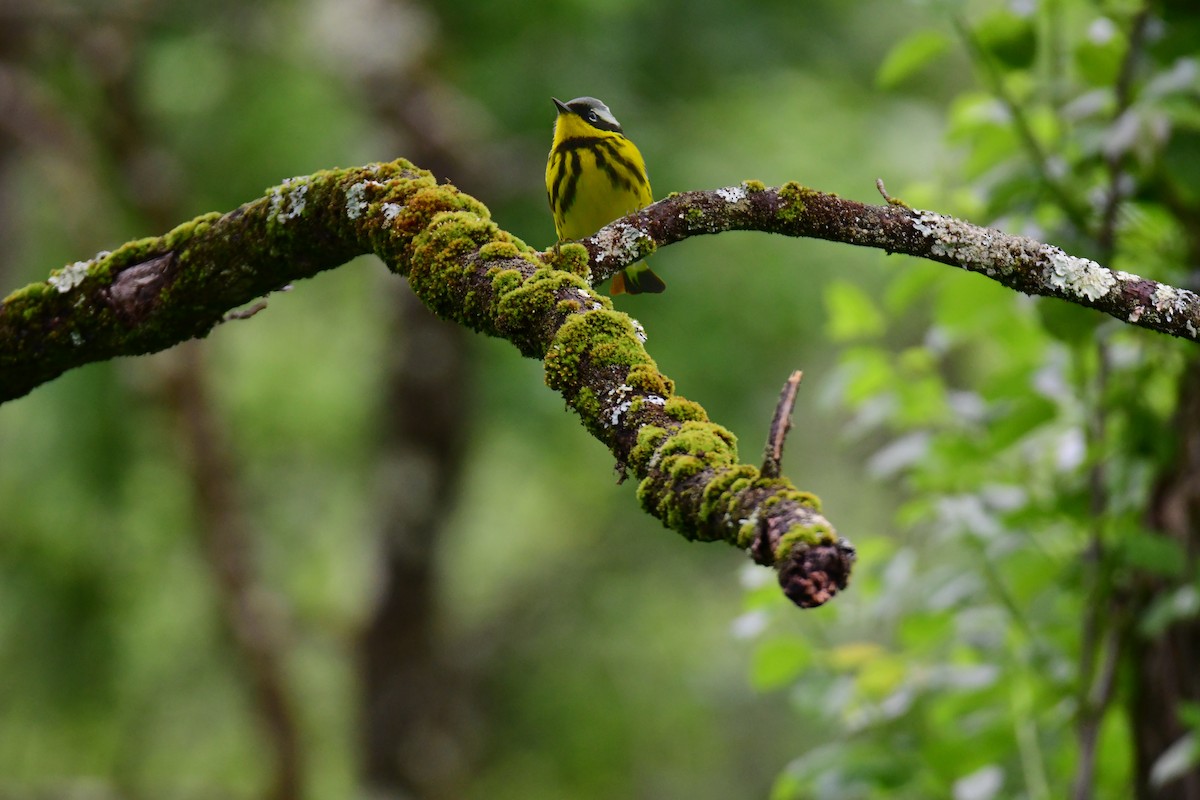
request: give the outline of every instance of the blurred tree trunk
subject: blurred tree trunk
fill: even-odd
[[[393,283],[397,309],[384,402],[380,492],[382,517],[380,593],[373,616],[361,639],[363,754],[364,778],[373,796],[440,798],[460,795],[469,758],[463,744],[468,737],[463,686],[442,654],[437,628],[435,543],[443,533],[445,511],[455,491],[461,468],[467,429],[465,396],[466,362],[462,329],[433,317],[405,286]]]
[[[1130,710],[1136,749],[1137,796],[1141,800],[1200,800],[1200,770],[1193,766],[1185,775],[1161,787],[1153,787],[1150,774],[1157,760],[1188,731],[1178,715],[1181,705],[1200,702],[1200,620],[1194,614],[1174,621],[1154,638],[1134,637],[1132,656],[1134,679]],[[1192,359],[1181,378],[1177,418],[1178,449],[1174,464],[1159,478],[1151,502],[1148,519],[1152,527],[1178,543],[1187,560],[1181,579],[1171,581],[1158,576],[1143,576],[1137,619],[1156,601],[1196,579],[1196,559],[1200,551],[1200,359]]]
[[[267,800],[297,800],[303,795],[306,767],[297,715],[286,677],[285,622],[272,594],[262,585],[254,553],[254,531],[245,513],[240,476],[224,417],[213,403],[201,343],[192,341],[173,350],[162,380],[162,402],[169,412],[181,442],[180,455],[192,487],[197,537],[214,585],[223,623],[238,656],[250,699],[274,763],[263,796]]]
[[[180,440],[179,456],[191,485],[195,522],[194,533],[214,587],[224,630],[237,656],[240,675],[266,747],[272,757],[262,796],[268,800],[297,800],[302,796],[307,772],[299,720],[286,676],[287,651],[286,618],[262,581],[255,555],[255,530],[245,511],[242,473],[236,461],[229,420],[212,398],[211,380],[199,342],[192,341],[159,356],[163,369],[151,393],[169,415]],[[132,61],[121,62],[122,68],[104,68],[115,52],[132,52],[151,31],[134,19],[115,22],[92,37],[75,40],[104,101],[105,113],[91,131],[98,161],[111,160],[117,177],[110,189],[115,199],[153,231],[168,231],[183,215],[184,182],[144,168],[159,145],[135,84],[137,78]]]
[[[362,777],[372,797],[434,799],[460,797],[472,776],[478,734],[472,697],[473,676],[450,653],[438,626],[436,544],[445,537],[446,509],[452,505],[473,425],[469,405],[471,374],[464,328],[437,319],[405,285],[389,279],[386,286],[396,299],[380,424],[380,553],[379,592],[373,615],[360,640],[362,753]],[[488,135],[488,112],[417,60],[402,71],[367,69],[355,82],[365,86],[376,117],[397,134],[393,149],[431,171],[438,179],[495,201],[511,193],[513,183],[502,167],[520,162]],[[474,124],[460,124],[465,114]]]

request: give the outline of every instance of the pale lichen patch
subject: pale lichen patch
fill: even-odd
[[[634,392],[633,387],[626,384],[620,384],[619,386],[609,389],[606,395],[606,399],[610,404],[608,411],[609,417],[609,425],[613,427],[618,425],[622,416],[627,412],[632,405],[632,400],[628,396]]]
[[[643,344],[648,340],[648,336],[644,327],[637,319],[629,318],[633,326],[635,335],[638,339]]]
[[[306,207],[306,197],[309,187],[307,178],[288,178],[272,190],[270,196],[269,213],[270,217],[284,223],[300,216]]]
[[[1117,283],[1117,279],[1110,270],[1088,259],[1071,256],[1054,246],[1045,246],[1044,251],[1045,258],[1048,263],[1046,278],[1048,283],[1064,292],[1094,301],[1106,295]]]
[[[61,293],[65,293],[82,283],[87,276],[92,262],[88,261],[77,261],[55,272],[49,277],[48,282]]]
[[[392,202],[387,202],[382,205],[381,208],[384,218],[387,223],[391,223],[403,210],[403,206],[400,204]]]
[[[583,300],[583,302],[588,304],[588,308],[593,311],[602,310],[603,307],[601,303],[597,301],[595,296],[587,290],[582,288],[576,288],[575,291],[579,297]]]
[[[649,236],[638,227],[623,222],[616,225],[611,225],[601,230],[597,237],[597,249],[596,262],[602,264],[610,261],[620,264],[629,264],[641,257],[639,243],[643,240],[649,240]]]
[[[369,202],[366,198],[367,187],[381,187],[385,185],[376,180],[363,180],[352,185],[346,192],[346,213],[348,218],[357,219],[366,212]]]
[[[1095,301],[1109,293],[1118,282],[1118,275],[1091,260],[1068,255],[1057,247],[1041,244],[1021,236],[1013,236],[927,211],[917,211],[914,218],[914,229],[931,240],[930,252],[933,257],[947,259],[968,269],[992,276],[1011,273],[1023,265],[1044,264],[1044,279],[1047,284],[1063,293]]]
[[[618,386],[608,390],[605,396],[606,404],[607,422],[610,427],[615,427],[620,423],[623,416],[632,409],[637,402],[663,407],[666,405],[666,399],[656,394],[650,394],[639,397],[634,396],[636,390],[632,386],[623,383]]]
[[[734,204],[740,203],[746,199],[747,195],[745,187],[740,186],[734,187],[725,187],[716,190],[716,195],[726,202]]]
[[[932,240],[930,248],[932,256],[951,259],[966,268],[992,275],[997,271],[1008,272],[1014,266],[1012,254],[1006,249],[994,246],[999,233],[929,211],[918,211],[913,226],[918,232]]]
[[[1163,284],[1158,284],[1151,297],[1155,310],[1162,314],[1168,322],[1172,321],[1175,315],[1185,315],[1188,309],[1196,304],[1197,298],[1195,294],[1187,290],[1179,289]]]

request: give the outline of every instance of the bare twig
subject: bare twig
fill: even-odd
[[[791,417],[796,398],[798,388],[803,372],[797,369],[791,373],[782,390],[770,427],[764,454],[764,460],[760,472],[767,477],[778,477],[781,473],[781,466],[785,439],[791,427]]]
[[[888,192],[882,178],[877,178],[875,184],[878,191],[884,200],[890,205],[899,206],[905,208],[912,208],[901,199],[891,196]]]
[[[246,308],[232,311],[225,314],[222,320],[224,322],[249,319],[268,307],[268,303],[264,300],[256,303]]]

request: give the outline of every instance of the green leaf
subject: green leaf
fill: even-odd
[[[1162,156],[1164,173],[1170,176],[1172,184],[1186,202],[1195,203],[1200,194],[1195,188],[1200,185],[1200,135],[1192,130],[1176,132],[1170,139]],[[1200,129],[1200,119],[1196,125]]]
[[[842,374],[845,381],[844,399],[853,408],[868,400],[893,389],[897,383],[896,369],[890,354],[877,347],[857,346],[844,353]]]
[[[1095,311],[1066,301],[1056,300],[1048,300],[1037,303],[1038,314],[1047,333],[1061,341],[1078,346],[1089,344],[1093,339],[1095,331],[1104,318]]]
[[[889,89],[894,88],[942,55],[949,49],[950,42],[944,34],[938,31],[922,30],[909,35],[895,44],[884,59],[877,72],[876,83],[880,88]]]
[[[1105,17],[1096,17],[1088,27],[1086,37],[1081,40],[1075,52],[1075,63],[1081,77],[1090,85],[1104,87],[1112,85],[1117,78],[1127,46],[1126,39],[1115,23]]]
[[[1010,68],[1026,68],[1032,65],[1037,52],[1037,45],[1033,21],[1030,17],[1022,16],[1007,10],[999,10],[987,15],[974,26],[976,36],[980,46],[1003,66]]]
[[[835,281],[828,286],[825,293],[825,302],[829,318],[828,327],[829,336],[835,341],[841,342],[878,336],[883,332],[885,327],[884,318],[872,299],[858,286],[846,281]]]
[[[937,648],[953,638],[955,621],[952,615],[946,612],[911,612],[899,620],[899,636],[906,652],[936,651]]]
[[[1181,722],[1188,727],[1200,735],[1200,703],[1182,701],[1177,705],[1176,712]]]
[[[1139,624],[1139,630],[1145,637],[1158,637],[1168,628],[1179,621],[1193,619],[1200,613],[1200,594],[1195,585],[1185,585],[1165,594],[1158,595],[1149,608],[1143,615]]]
[[[886,290],[884,302],[887,309],[897,315],[914,309],[927,307],[941,284],[949,273],[942,264],[932,264],[926,261],[895,256],[890,257],[904,259]]]
[[[1187,560],[1180,542],[1163,534],[1135,528],[1131,528],[1122,532],[1118,547],[1117,556],[1125,566],[1137,568],[1164,577],[1178,577],[1182,575]]]
[[[754,652],[750,672],[751,682],[755,689],[762,691],[777,689],[793,682],[808,666],[812,661],[811,649],[804,640],[794,637],[780,637],[763,642]]]
[[[990,421],[987,431],[988,449],[997,454],[1015,444],[1034,430],[1054,419],[1057,409],[1054,403],[1040,395],[1026,394],[1007,405],[999,417]]]

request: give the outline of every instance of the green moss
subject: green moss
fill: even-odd
[[[796,182],[792,181],[787,183],[779,189],[779,196],[783,202],[778,214],[780,219],[787,222],[794,222],[802,218],[806,211],[805,196],[812,191]]]
[[[15,313],[22,313],[27,319],[33,306],[28,304],[37,303],[50,293],[58,291],[46,282],[36,282],[28,285],[12,292],[2,301],[6,312],[12,313],[19,308],[23,309]]]
[[[635,396],[631,399],[627,414],[634,415],[646,408],[661,408],[661,403],[656,399],[652,400],[644,396]]]
[[[492,283],[492,289],[498,297],[503,295],[520,287],[525,278],[520,271],[515,269],[494,269],[488,273]]]
[[[660,451],[665,459],[668,455],[681,454],[692,455],[708,459],[714,467],[726,463],[736,462],[736,443],[732,434],[720,426],[706,422],[691,421],[683,423]]]
[[[439,213],[454,212],[461,212],[490,223],[490,212],[481,202],[470,196],[463,194],[453,187],[436,184],[414,192],[404,199],[404,206],[416,213],[421,213],[432,219]]]
[[[710,540],[722,538],[727,528],[724,517],[735,504],[735,491],[740,492],[751,485],[756,469],[738,464],[733,436],[721,427],[710,423],[690,421],[671,432],[658,427],[648,427],[639,433],[638,441],[630,455],[629,462],[636,471],[651,473],[639,483],[638,498],[643,507],[688,538]],[[712,476],[705,486],[694,486],[680,493],[681,485],[706,473]],[[699,492],[703,511],[698,518],[687,511],[696,500]]]
[[[546,269],[541,269],[510,290],[497,297],[494,311],[495,329],[519,347],[522,353],[541,358],[547,343],[541,337],[549,334],[536,326],[529,325],[530,319],[541,319],[548,322],[556,313],[565,313],[558,307],[565,290],[573,290],[574,296],[568,295],[567,299],[572,301],[578,292],[590,292],[590,288],[584,280],[570,273]],[[568,319],[574,319],[580,315],[576,314]]]
[[[651,362],[634,365],[627,375],[624,382],[640,394],[651,395],[656,395],[668,400],[674,395],[674,383],[659,371],[655,362]]]
[[[543,259],[548,267],[577,275],[587,280],[590,276],[589,256],[587,249],[578,243],[563,243],[556,249],[552,248],[544,254]]]
[[[473,274],[470,264],[463,266],[469,256],[496,236],[497,228],[493,223],[467,212],[450,212],[442,211],[435,214],[428,227],[413,239],[411,264],[408,275],[410,284],[419,297],[439,315],[465,324],[477,330],[487,330],[488,323],[479,307],[468,308],[456,302],[456,298],[466,292],[462,282]]]
[[[694,227],[702,225],[705,220],[705,214],[702,208],[691,206],[685,211],[685,219],[689,226]]]
[[[591,420],[599,417],[601,409],[601,405],[594,391],[589,386],[583,386],[577,394],[572,399],[570,404],[583,419]]]
[[[766,190],[766,186],[762,181],[754,179],[743,180],[742,185],[746,190],[747,192],[752,193],[762,192]]]
[[[709,540],[725,539],[726,523],[727,519],[739,505],[740,494],[750,486],[759,471],[752,466],[741,464],[718,471],[702,491],[699,513],[699,520],[707,534],[700,537]]]
[[[662,462],[662,468],[670,477],[671,481],[677,483],[699,474],[708,468],[708,463],[702,458],[684,453],[665,457]]]
[[[189,222],[178,226],[165,237],[145,238],[127,242],[104,258],[105,270],[111,275],[130,265],[140,263],[154,257],[161,255],[186,242],[193,223]]]
[[[667,429],[652,425],[644,425],[637,431],[637,442],[630,452],[628,462],[635,472],[645,471],[659,446],[669,437],[670,433]]]
[[[582,310],[582,304],[577,300],[569,299],[559,301],[556,306],[556,311],[561,314],[567,314],[576,313]]]
[[[652,363],[635,334],[630,318],[623,313],[602,309],[572,316],[558,329],[545,357],[546,381],[550,387],[561,392],[568,398],[572,397],[582,382],[580,367],[585,363],[594,369],[610,366],[619,366],[628,369],[639,364]],[[551,273],[575,281],[581,280],[565,273]]]
[[[448,288],[462,276],[461,260],[470,255],[477,248],[477,243],[461,229],[450,226],[446,226],[441,229],[431,229],[431,235],[422,241],[415,251],[412,270],[408,276],[415,286],[435,281],[443,288]]]
[[[753,545],[758,535],[758,523],[761,518],[756,510],[750,517],[740,521],[736,536],[736,546],[743,549],[748,549]]]
[[[819,497],[811,493],[797,490],[790,481],[783,477],[774,478],[760,477],[754,483],[753,489],[773,495],[762,503],[762,508],[766,510],[786,500],[817,511],[821,511],[821,503]]]
[[[664,407],[664,412],[673,419],[685,423],[690,421],[707,422],[708,418],[703,406],[679,396],[671,396]]]
[[[509,234],[510,241],[517,247],[523,257],[529,257],[530,254],[536,252],[536,251],[521,239],[518,237]]]
[[[776,564],[786,559],[796,547],[801,546],[811,547],[820,545],[833,543],[835,539],[834,535],[827,525],[820,523],[804,525],[795,525],[782,535],[773,553]]]
[[[502,259],[515,258],[520,255],[520,251],[512,242],[497,240],[488,242],[481,247],[479,251],[479,256],[480,260],[485,261]]]
[[[790,498],[799,504],[812,509],[817,512],[821,512],[821,502],[818,496],[812,493],[798,490],[793,490]]]
[[[426,231],[440,214],[458,212],[479,222],[485,221],[491,225],[487,209],[476,200],[460,193],[451,186],[439,186],[430,179],[411,181],[398,181],[384,197],[379,199],[399,203],[401,208],[382,234],[398,240],[401,245]],[[491,238],[499,240],[499,236],[494,234]],[[363,218],[363,225],[370,220]]]

